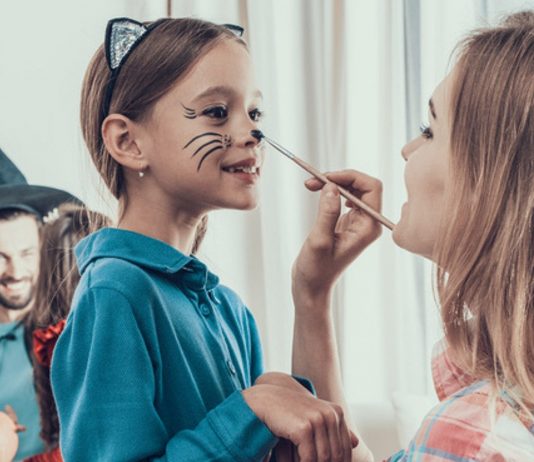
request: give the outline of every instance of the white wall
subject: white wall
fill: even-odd
[[[164,15],[164,1],[100,0],[83,1],[79,0],[22,1],[14,0],[0,0],[0,7],[0,113],[0,146],[25,174],[29,182],[63,188],[76,194],[93,206],[102,208],[94,186],[86,177],[94,171],[84,147],[79,126],[79,97],[83,75],[91,56],[104,38],[105,27],[108,19],[115,16],[122,16],[136,11],[145,18],[154,18]]]

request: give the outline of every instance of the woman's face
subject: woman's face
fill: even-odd
[[[257,205],[257,189],[263,157],[257,141],[249,132],[257,128],[261,114],[260,105],[262,101],[261,93],[256,86],[251,62],[248,52],[243,45],[233,40],[223,40],[201,58],[185,76],[168,93],[158,100],[148,121],[142,123],[142,149],[148,160],[146,174],[141,181],[149,181],[155,197],[181,209],[201,213],[220,208],[241,209],[251,209]]]
[[[454,70],[438,85],[429,101],[429,125],[423,129],[421,135],[406,144],[402,150],[402,156],[406,160],[405,179],[408,199],[402,208],[401,217],[393,232],[393,238],[396,244],[405,249],[433,260],[434,246],[438,236],[445,203],[444,199],[449,173],[451,118],[450,107],[451,93],[454,76]]]

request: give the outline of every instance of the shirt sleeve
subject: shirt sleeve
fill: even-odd
[[[213,461],[224,462],[260,460],[277,441],[272,434],[247,405],[239,391],[235,392],[214,408],[194,428],[181,431],[174,435],[169,435],[154,405],[157,384],[150,349],[139,323],[127,298],[116,289],[92,288],[81,295],[55,348],[51,378],[61,426],[60,443],[64,459],[70,462],[120,461]]]

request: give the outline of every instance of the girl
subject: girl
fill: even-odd
[[[25,330],[29,335],[27,342],[33,345],[33,357],[34,379],[40,413],[41,429],[41,436],[48,452],[28,458],[25,462],[58,462],[62,461],[59,446],[59,427],[56,409],[50,386],[49,369],[53,349],[58,336],[62,330],[71,305],[72,297],[79,280],[79,274],[75,265],[73,249],[76,243],[84,237],[110,223],[109,219],[100,213],[91,211],[84,207],[65,203],[56,210],[57,216],[51,217],[41,230],[41,244],[39,264],[39,275],[36,288],[35,305],[24,320]]]
[[[435,261],[437,267],[437,287],[446,339],[435,348],[432,371],[437,393],[441,403],[430,411],[408,447],[391,457],[390,461],[534,461],[534,66],[534,11],[527,11],[508,18],[500,27],[477,31],[460,44],[458,59],[453,70],[435,90],[429,103],[429,125],[423,128],[421,135],[403,147],[402,155],[406,161],[405,177],[408,199],[392,235],[396,245]],[[293,288],[296,311],[294,372],[308,374],[319,391],[329,388],[342,398],[329,309],[330,292],[337,276],[380,232],[370,218],[353,210],[339,221],[340,205],[334,189],[330,186],[323,188],[319,218],[296,262],[293,275]],[[361,190],[379,205],[380,183],[357,172],[345,171],[329,175],[332,180]],[[316,180],[309,180],[306,185],[314,191],[322,187]]]
[[[122,17],[109,22],[105,45],[97,51],[86,73],[81,100],[82,131],[96,168],[121,206],[117,228],[106,228],[81,241],[76,250],[78,266],[82,275],[74,297],[72,311],[54,352],[51,378],[60,421],[62,453],[67,461],[261,461],[281,436],[295,444],[302,460],[350,460],[353,441],[339,405],[317,399],[288,376],[262,375],[262,358],[257,327],[250,313],[233,291],[220,285],[217,277],[195,255],[206,228],[207,212],[222,208],[246,210],[255,207],[263,157],[251,132],[261,119],[261,92],[256,88],[246,45],[236,34],[243,30],[236,26],[221,26],[194,19],[164,19],[145,25]]]

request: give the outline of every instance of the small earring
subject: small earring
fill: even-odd
[[[138,174],[139,178],[143,178],[145,174],[145,172],[143,171],[139,171]]]

